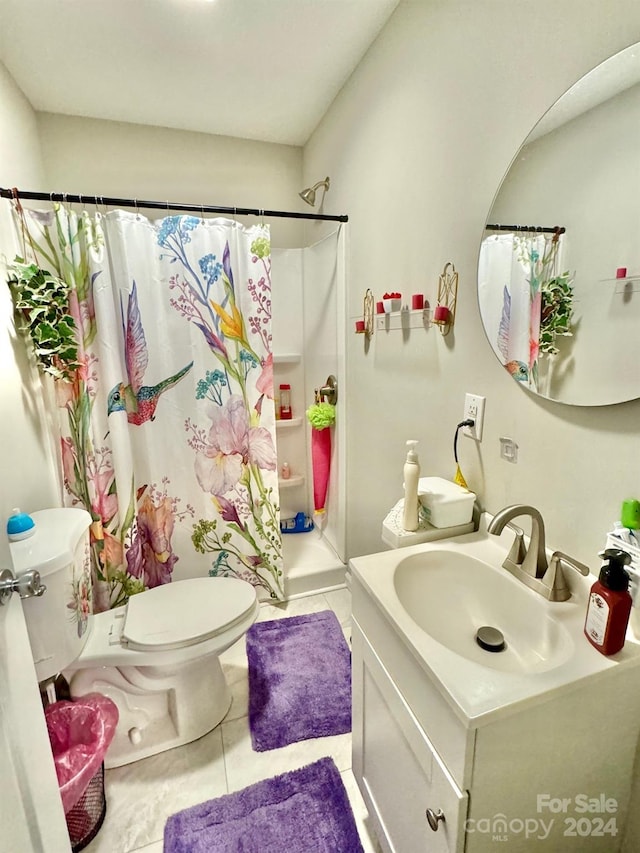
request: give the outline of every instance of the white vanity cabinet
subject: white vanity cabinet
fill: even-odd
[[[467,810],[467,793],[460,790],[407,704],[361,631],[354,624],[352,635],[354,701],[353,716],[353,769],[375,825],[376,833],[384,850],[402,852],[428,850],[437,853],[451,853],[464,850],[464,834],[463,823]],[[429,815],[436,829],[435,833],[429,826]]]
[[[487,853],[491,851],[615,852],[621,849],[629,802],[635,752],[640,726],[640,670],[606,670],[599,682],[579,681],[548,699],[497,710],[479,720],[465,719],[435,679],[352,570],[353,627],[352,632],[353,678],[353,770],[384,853]],[[427,810],[431,810],[435,831],[429,824]]]

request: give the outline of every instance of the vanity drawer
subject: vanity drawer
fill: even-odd
[[[382,845],[387,853],[421,853],[460,853],[464,848],[464,822],[467,813],[468,795],[458,787],[366,638],[355,624],[352,635],[354,668],[353,679],[354,706],[353,711],[353,769]],[[444,815],[434,832],[427,819],[427,809]]]

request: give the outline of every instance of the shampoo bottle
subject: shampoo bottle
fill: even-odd
[[[409,440],[406,442],[407,450],[407,456],[403,470],[404,482],[404,495],[403,528],[407,531],[415,531],[418,527],[418,483],[420,475],[420,468],[417,453],[415,449],[418,442],[415,440]]]
[[[584,630],[586,636],[593,646],[604,655],[613,655],[623,647],[632,603],[632,599],[628,590],[629,584],[629,577],[624,567],[631,561],[630,555],[624,551],[612,548],[606,550],[601,554],[607,561],[600,571],[599,579],[591,588]]]

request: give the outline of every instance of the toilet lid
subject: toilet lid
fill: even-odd
[[[223,577],[203,577],[166,584],[131,597],[128,603],[122,633],[122,641],[130,648],[138,650],[166,650],[186,647],[219,635],[249,616],[256,603],[256,593],[253,586],[239,579]]]

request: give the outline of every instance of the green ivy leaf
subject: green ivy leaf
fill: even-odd
[[[30,336],[37,362],[41,370],[59,378],[71,379],[79,365],[75,321],[69,313],[69,297],[70,285],[33,263],[27,264],[18,255],[9,267],[10,275],[8,282],[11,292],[17,317],[17,326]]]

